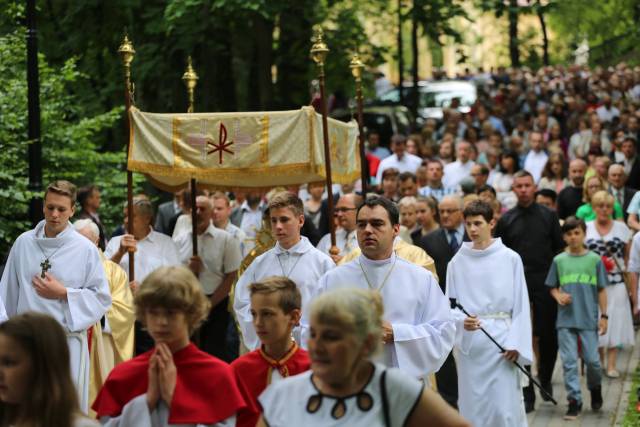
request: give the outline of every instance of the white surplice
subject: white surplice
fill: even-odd
[[[86,413],[88,409],[89,359],[87,336],[86,330],[101,319],[111,305],[110,291],[97,247],[69,226],[54,238],[44,238],[44,221],[41,221],[35,228],[20,235],[12,247],[0,284],[0,298],[4,301],[8,318],[29,311],[34,311],[47,314],[56,319],[65,329],[69,346],[72,375],[78,391],[82,410]],[[49,273],[67,288],[67,300],[49,299],[38,296],[31,282],[35,275],[41,275],[41,264],[47,257],[51,265]]]
[[[136,397],[124,405],[121,415],[114,417],[101,417],[100,421],[103,427],[129,427],[133,426],[140,427],[232,427],[236,425],[235,419],[235,415],[223,421],[212,424],[169,424],[169,407],[160,399],[155,409],[150,411],[146,400],[147,396],[146,393]]]
[[[260,343],[254,329],[250,312],[250,295],[248,287],[252,283],[273,276],[285,276],[295,282],[301,294],[303,319],[306,315],[306,308],[311,298],[315,293],[320,277],[335,266],[334,261],[327,255],[316,249],[305,236],[301,236],[301,240],[287,251],[278,244],[273,248],[256,258],[239,278],[235,287],[233,306],[244,344],[250,351],[259,347]],[[302,342],[299,328],[295,328],[294,337],[299,344],[306,348],[306,342]]]
[[[498,237],[485,250],[474,250],[471,242],[464,242],[448,265],[446,286],[448,298],[456,299],[470,314],[479,316],[482,327],[507,350],[515,350],[519,352],[518,362],[522,365],[530,365],[533,358],[529,301],[522,262],[519,254],[506,247]],[[522,395],[520,374],[515,365],[505,359],[495,344],[480,331],[465,331],[462,323],[467,316],[457,308],[452,310],[457,330],[455,348],[458,375],[459,405],[460,414],[478,426],[514,427],[527,425]]]
[[[393,326],[394,342],[384,345],[383,353],[379,361],[390,367],[397,367],[412,377],[418,378],[437,371],[441,367],[451,350],[455,336],[455,327],[451,317],[449,305],[436,280],[430,272],[399,257],[394,252],[390,258],[380,261],[370,260],[362,254],[355,260],[331,270],[320,279],[318,293],[341,288],[377,289],[381,293],[384,306],[384,318]],[[363,273],[363,268],[366,273],[366,279]]]

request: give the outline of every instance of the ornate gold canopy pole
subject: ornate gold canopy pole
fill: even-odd
[[[313,44],[310,51],[311,59],[315,62],[318,67],[318,77],[320,89],[322,122],[326,176],[326,183],[328,196],[327,200],[328,204],[329,226],[331,241],[330,255],[339,255],[339,250],[336,245],[336,241],[334,215],[334,205],[332,185],[331,160],[329,143],[328,130],[327,109],[325,93],[325,81],[324,62],[329,51],[328,47],[323,40],[323,30],[318,26],[312,39]]]
[[[189,55],[187,68],[182,77],[182,79],[187,89],[188,95],[188,106],[187,113],[194,113],[194,91],[197,84],[198,77],[192,66],[192,59]],[[197,227],[196,184],[196,179],[192,178],[190,181],[191,199],[191,209],[192,231],[192,242],[193,256],[198,256]]]
[[[125,121],[127,136],[127,228],[127,233],[133,235],[133,219],[134,215],[133,202],[133,186],[132,173],[128,168],[128,163],[130,144],[130,109],[133,103],[133,95],[134,87],[131,81],[131,64],[135,55],[135,51],[132,44],[129,40],[126,32],[124,38],[118,50],[123,62],[125,76],[125,104],[126,108],[125,117]],[[129,251],[129,281],[135,280],[134,259],[135,255],[133,251]]]
[[[359,148],[361,164],[361,181],[363,197],[366,197],[369,187],[369,176],[366,159],[365,146],[365,138],[363,130],[363,111],[362,80],[362,72],[364,65],[356,52],[352,58],[349,65],[356,84],[357,117],[359,132]]]

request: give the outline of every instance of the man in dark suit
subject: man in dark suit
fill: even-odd
[[[615,200],[619,203],[623,210],[625,223],[628,217],[627,209],[631,200],[636,192],[636,190],[625,186],[627,179],[623,166],[619,164],[611,164],[608,170],[608,175],[607,179],[609,184],[608,189],[609,193],[613,195]]]
[[[103,251],[105,250],[107,240],[104,225],[103,225],[97,212],[100,206],[100,192],[97,186],[93,185],[88,185],[78,190],[78,202],[80,205],[81,209],[78,215],[78,219],[89,219],[95,223],[98,227],[99,233],[98,247]]]
[[[636,189],[640,189],[640,163],[638,160],[636,144],[635,138],[631,137],[626,137],[622,143],[621,150],[625,157],[622,163],[623,166],[628,178],[626,184],[630,187]]]
[[[180,205],[181,200],[184,190],[180,190],[174,193],[174,200],[159,204],[154,226],[154,230],[169,236],[172,236],[177,218],[182,212]]]
[[[435,261],[440,287],[444,293],[446,289],[446,277],[447,265],[456,253],[462,242],[469,240],[463,224],[463,203],[461,198],[457,196],[444,196],[438,206],[441,227],[421,238],[419,245]],[[450,354],[441,368],[436,374],[438,390],[444,399],[452,406],[457,407],[458,393],[456,367],[452,354]]]

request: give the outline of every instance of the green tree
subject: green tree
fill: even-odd
[[[42,142],[43,151],[43,178],[45,183],[58,179],[67,179],[77,184],[96,183],[102,190],[105,209],[100,212],[108,229],[114,227],[122,218],[122,209],[126,195],[125,175],[123,171],[125,152],[100,152],[95,138],[105,129],[112,128],[122,113],[122,106],[104,113],[90,116],[85,115],[83,107],[72,93],[77,84],[86,78],[77,70],[75,58],[69,59],[60,67],[51,67],[43,54],[39,58]],[[27,148],[29,142],[27,136],[27,91],[25,53],[25,33],[24,28],[0,35],[0,93],[5,94],[0,100],[0,203],[3,207],[0,217],[0,259],[6,254],[11,244],[20,233],[28,229],[27,210],[28,200],[33,196],[27,189]]]
[[[582,42],[586,40],[589,46],[589,62],[593,65],[599,65],[614,64],[622,60],[638,64],[637,54],[640,43],[640,29],[637,24],[640,19],[640,3],[636,0],[611,0],[604,2],[586,2],[578,0],[564,0],[559,2],[549,15],[549,24],[556,34],[560,44],[564,43],[571,52]]]

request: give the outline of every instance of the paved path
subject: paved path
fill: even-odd
[[[600,412],[593,412],[590,408],[590,394],[586,386],[586,377],[582,375],[581,379],[583,402],[583,409],[579,418],[574,421],[565,421],[563,417],[567,408],[566,394],[562,374],[562,368],[559,355],[552,380],[554,396],[558,402],[557,407],[549,402],[543,402],[538,392],[536,400],[536,410],[528,415],[529,427],[551,427],[562,426],[601,427],[619,425],[618,420],[622,419],[627,406],[628,398],[631,387],[631,377],[639,361],[639,349],[637,348],[625,349],[619,353],[617,365],[621,375],[619,379],[613,379],[603,376],[602,388],[604,404]],[[640,343],[640,332],[636,332],[636,342]]]

